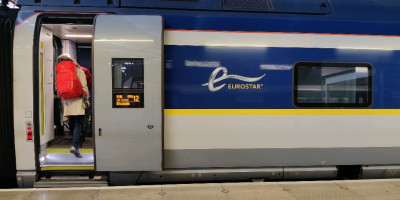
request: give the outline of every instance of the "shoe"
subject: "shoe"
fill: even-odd
[[[76,152],[75,147],[72,146],[70,150],[70,153],[75,154]]]
[[[70,152],[71,153],[75,155],[75,157],[80,158],[82,158],[82,155],[77,151],[76,150],[74,147],[71,147]]]
[[[74,153],[75,157],[80,158],[82,158],[82,155],[78,152],[76,152]]]

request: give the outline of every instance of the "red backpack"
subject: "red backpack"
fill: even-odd
[[[81,83],[78,78],[76,70],[75,63],[70,61],[61,61],[56,67],[56,86],[58,94],[58,96],[62,99],[68,99],[77,97],[81,96],[83,92]]]

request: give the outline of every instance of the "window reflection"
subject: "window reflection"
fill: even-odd
[[[144,108],[144,65],[143,58],[112,58],[112,83],[113,87],[112,90],[112,108]]]
[[[143,70],[143,59],[113,59],[113,88],[116,89],[120,89],[124,88],[131,89],[143,89],[144,87]]]
[[[298,63],[295,67],[295,105],[302,107],[365,107],[370,106],[372,94],[371,88],[372,80],[372,67],[367,64],[333,63]]]

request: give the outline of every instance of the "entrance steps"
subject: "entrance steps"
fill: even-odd
[[[95,175],[94,176],[88,175],[83,176],[77,175],[72,175],[68,176],[59,176],[43,177],[38,181],[34,183],[34,187],[37,188],[56,188],[75,187],[101,187],[108,186],[108,178],[107,176]]]

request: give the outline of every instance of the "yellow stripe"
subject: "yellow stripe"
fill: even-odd
[[[165,115],[400,115],[400,109],[165,109],[164,112]]]
[[[44,116],[44,85],[43,64],[43,53],[40,53],[40,83],[41,91],[40,89],[41,101],[41,134],[43,137],[45,133],[44,128],[45,124],[44,126],[45,121]]]
[[[46,153],[70,153],[70,149],[46,149]],[[93,149],[79,149],[79,152],[82,153],[93,153]]]
[[[56,170],[94,170],[94,166],[50,166],[48,167],[41,167],[42,172],[43,171]]]

